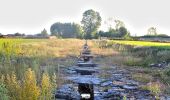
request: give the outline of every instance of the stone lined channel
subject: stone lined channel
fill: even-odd
[[[116,66],[111,66],[109,70],[104,71],[101,66],[94,63],[92,59],[93,59],[93,56],[86,42],[83,47],[81,54],[77,61],[77,65],[68,68],[62,69],[65,77],[64,78],[65,80],[69,80],[70,82],[69,83],[62,86],[56,91],[55,96],[57,100],[91,100],[155,100],[154,96],[153,96],[149,90],[142,90],[139,88],[141,84],[136,81],[132,80],[130,75],[128,71],[126,70],[120,69]],[[101,77],[101,75],[103,75],[106,74],[110,76],[108,77]]]

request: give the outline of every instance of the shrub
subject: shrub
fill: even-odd
[[[156,97],[156,99],[159,99],[159,96],[161,92],[161,84],[158,82],[152,82],[150,83],[149,84],[149,88],[148,88]]]
[[[154,94],[152,95],[155,95],[156,100],[159,100],[159,95],[160,97],[162,87],[161,86],[160,82],[151,82],[149,83],[145,86],[141,87],[144,89],[149,90]]]
[[[47,73],[43,73],[41,85],[41,100],[51,100],[52,94],[52,85],[50,79],[50,78]]]
[[[6,78],[6,82],[7,88],[9,91],[9,93],[8,93],[10,97],[10,99],[15,100],[21,100],[21,88],[19,83],[16,77],[16,75],[13,71],[11,75],[7,74]]]
[[[170,76],[170,68],[166,73],[166,75]]]
[[[38,100],[40,94],[40,90],[38,86],[37,85],[36,79],[34,71],[33,72],[30,68],[28,69],[27,70],[24,75],[25,80],[24,78],[24,80],[22,92],[22,100],[25,100],[23,99],[27,98],[27,100]]]
[[[0,83],[0,100],[9,100],[8,91],[3,83]]]
[[[161,61],[165,61],[170,60],[170,55],[169,57],[170,53],[170,50],[165,50],[163,51],[158,51],[157,55],[158,57]]]

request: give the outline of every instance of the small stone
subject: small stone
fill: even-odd
[[[139,86],[133,85],[124,85],[123,88],[129,90],[136,90],[138,87]]]
[[[101,86],[104,86],[102,87],[110,85],[114,82],[110,81],[106,81],[106,82],[101,83]]]

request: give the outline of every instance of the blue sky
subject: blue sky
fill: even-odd
[[[38,33],[45,28],[49,31],[51,24],[55,23],[56,22],[75,22],[80,23],[80,22],[82,18],[82,14],[84,11],[89,9],[93,9],[99,12],[103,20],[102,24],[101,29],[106,30],[107,30],[107,25],[104,24],[104,21],[111,17],[114,19],[118,19],[123,20],[126,26],[133,35],[143,35],[147,33],[147,29],[152,26],[156,27],[159,33],[162,33],[170,35],[170,13],[168,12],[170,8],[169,3],[170,5],[169,0],[0,0],[0,33],[7,34],[18,32],[29,34],[33,34]]]

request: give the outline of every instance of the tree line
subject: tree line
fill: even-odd
[[[82,38],[89,39],[101,37],[115,37],[122,38],[126,36],[129,36],[130,34],[125,27],[124,23],[123,22],[119,20],[115,20],[116,25],[115,27],[117,28],[110,27],[108,32],[100,31],[98,31],[98,30],[101,25],[101,23],[102,19],[99,12],[93,11],[95,10],[89,9],[91,10],[88,10],[83,13],[83,17],[81,23],[81,25],[74,23],[63,23],[57,22],[52,25],[51,26],[50,30],[52,35],[59,37],[66,38]]]
[[[82,24],[72,23],[63,23],[57,22],[52,25],[51,26],[50,30],[52,35],[63,38],[79,38],[90,39],[102,37],[115,38],[127,39],[131,39],[132,37],[129,31],[126,27],[124,22],[120,20],[114,19],[110,19],[106,21],[106,24],[109,26],[108,31],[105,32],[101,30],[99,30],[99,28],[101,25],[102,19],[99,12],[95,11],[92,9],[88,10],[87,10],[83,13],[83,17],[80,23]],[[153,37],[155,36],[159,37],[160,36],[166,36],[168,35],[158,33],[156,28],[155,27],[151,27],[146,31],[148,31],[146,35],[145,36]],[[116,26],[112,26],[113,22],[115,25]]]
[[[102,17],[101,17],[99,12],[92,10],[94,9],[89,9],[84,12],[82,16],[84,16],[83,17],[80,23],[82,24],[74,23],[65,23],[57,22],[51,25],[50,30],[52,36],[56,36],[59,38],[75,38],[86,39],[90,39],[102,37],[107,37],[112,39],[115,38],[128,39],[132,39],[131,33],[130,32],[126,27],[125,23],[123,21],[116,19],[109,18],[105,23],[106,24],[109,26],[107,31],[99,30],[102,21]],[[155,27],[150,27],[149,29],[148,27],[147,34],[143,36],[148,37],[160,37],[158,36],[164,37],[168,37],[169,39],[169,36],[165,34],[161,34],[157,32],[157,28]],[[48,37],[49,34],[48,34],[46,29],[43,29],[40,33],[36,34],[35,35],[35,36],[44,37]],[[9,36],[13,36],[24,37],[25,35],[23,32],[22,34],[17,32],[18,33],[10,34],[9,35]],[[4,35],[0,34],[0,38],[1,37]],[[114,26],[110,25],[113,24],[114,24]]]
[[[55,23],[51,26],[50,31],[51,31],[51,35],[54,35],[58,37],[67,38],[81,38],[82,36],[82,30],[80,25],[79,24],[71,23],[62,23],[59,22]]]

